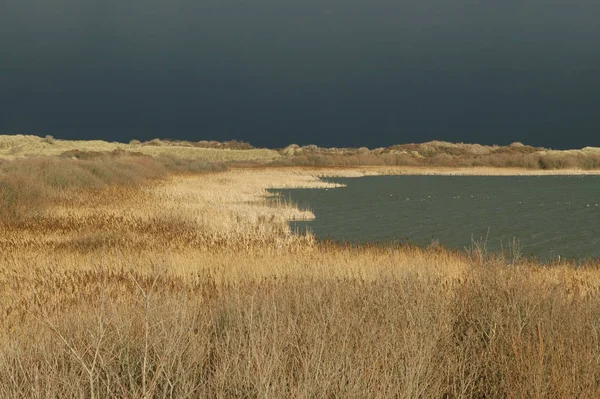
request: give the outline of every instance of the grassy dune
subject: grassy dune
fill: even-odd
[[[384,173],[384,169],[222,168],[209,163],[198,169],[189,159],[176,164],[131,154],[106,154],[88,159],[52,157],[5,160],[0,165],[0,199],[3,211],[0,219],[0,397],[422,397],[445,398],[501,397],[599,397],[600,389],[600,270],[595,262],[579,268],[569,264],[540,265],[530,259],[518,261],[481,252],[454,252],[441,248],[374,246],[350,247],[320,242],[310,235],[298,235],[289,230],[287,219],[310,219],[313,214],[277,198],[268,198],[267,187],[334,187],[316,176],[337,173]]]
[[[0,159],[12,159],[30,156],[55,156],[75,151],[90,152],[102,152],[125,151],[158,157],[198,160],[210,162],[249,161],[270,161],[280,156],[276,151],[265,149],[235,149],[236,146],[219,148],[196,146],[183,142],[173,142],[154,140],[146,143],[134,142],[128,144],[113,142],[107,142],[98,140],[94,141],[60,140],[49,137],[44,138],[30,135],[0,135]]]
[[[520,143],[514,143],[508,146],[487,146],[476,144],[450,143],[439,141],[426,142],[428,143],[395,145],[384,148],[369,149],[365,147],[356,149],[346,148],[320,148],[314,145],[304,146],[291,145],[280,151],[284,156],[272,161],[273,164],[283,166],[298,166],[329,167],[333,166],[352,167],[369,165],[380,166],[439,167],[464,168],[482,167],[503,168],[517,168],[531,170],[554,170],[571,169],[592,170],[600,168],[600,148],[588,147],[578,150],[557,151],[527,146]]]
[[[12,159],[30,156],[54,156],[79,157],[80,153],[104,153],[117,151],[148,155],[157,158],[214,162],[242,163],[256,165],[310,167],[353,167],[376,166],[380,167],[461,168],[501,168],[550,171],[567,170],[583,170],[587,171],[600,170],[600,148],[594,147],[572,150],[553,150],[514,143],[508,146],[488,146],[476,144],[452,143],[438,141],[416,144],[403,144],[373,149],[363,148],[322,148],[314,145],[300,146],[293,144],[281,149],[257,149],[247,143],[235,141],[224,142],[206,141],[193,142],[155,139],[147,142],[141,142],[134,140],[129,144],[103,141],[81,141],[59,140],[48,136],[44,138],[30,135],[0,135],[0,159]]]

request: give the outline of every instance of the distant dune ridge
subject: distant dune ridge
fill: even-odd
[[[30,156],[54,156],[59,155],[77,157],[82,154],[73,151],[101,153],[120,151],[160,157],[167,157],[200,160],[210,162],[249,162],[261,165],[284,166],[337,167],[350,166],[418,166],[519,168],[549,170],[564,169],[580,169],[591,170],[600,168],[600,147],[586,147],[582,149],[562,150],[555,150],[531,146],[516,142],[507,146],[454,143],[435,141],[417,144],[401,144],[373,149],[365,148],[324,148],[313,145],[300,146],[295,144],[279,149],[254,148],[251,144],[235,140],[223,142],[201,140],[197,142],[163,139],[155,139],[145,142],[133,140],[129,143],[108,142],[99,140],[85,141],[55,139],[51,136],[42,137],[30,135],[0,135],[0,159],[11,159]]]
[[[96,140],[91,141],[63,140],[55,139],[50,136],[44,138],[31,135],[0,135],[0,158],[16,158],[28,156],[56,156],[72,151],[100,152],[125,151],[154,156],[169,156],[181,158],[200,159],[207,161],[270,161],[280,156],[277,151],[266,149],[255,149],[244,143],[233,142],[214,144],[217,142],[200,142],[196,143],[169,141],[155,139],[144,143],[134,140],[129,144]]]
[[[574,150],[553,150],[525,145],[517,142],[507,146],[454,143],[439,141],[433,141],[419,144],[402,144],[373,149],[369,149],[364,147],[356,149],[346,148],[320,148],[316,146],[303,146],[291,145],[280,151],[284,156],[272,162],[281,165],[312,166],[359,166],[364,165],[470,167],[492,167],[538,169],[546,170],[559,169],[595,169],[600,168],[600,148],[590,147]]]
[[[96,140],[83,141],[77,140],[58,140],[50,136],[42,137],[30,135],[0,135],[0,158],[9,159],[31,156],[41,156],[60,155],[78,157],[73,151],[101,153],[119,151],[124,151],[156,157],[170,157],[201,160],[211,162],[248,162],[276,166],[310,166],[314,167],[347,166],[407,166],[486,167],[519,168],[548,170],[557,169],[600,169],[600,148],[596,147],[568,150],[553,150],[541,147],[534,147],[517,142],[507,146],[455,143],[440,141],[433,141],[417,144],[401,144],[371,149],[365,147],[355,148],[324,148],[313,145],[301,146],[294,144],[278,149],[255,148],[250,144],[235,140],[223,142],[201,140],[197,142],[163,139],[156,139],[144,142],[132,140],[129,144]]]

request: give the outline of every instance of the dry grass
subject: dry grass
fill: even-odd
[[[69,151],[111,152],[116,150],[134,152],[155,157],[183,158],[190,160],[198,160],[208,162],[229,162],[236,161],[240,162],[257,161],[268,162],[281,156],[275,151],[266,149],[255,149],[236,141],[218,145],[213,142],[199,143],[174,142],[157,140],[143,143],[132,142],[128,144],[113,142],[97,141],[58,140],[26,135],[0,135],[0,159],[12,159],[33,156],[56,156]]]
[[[440,167],[463,168],[483,167],[502,168],[517,168],[531,170],[600,170],[600,148],[588,147],[578,150],[556,151],[514,143],[508,146],[487,146],[476,144],[452,143],[438,141],[416,144],[404,144],[374,149],[362,148],[321,148],[314,145],[302,146],[293,145],[277,150],[253,148],[250,144],[233,140],[225,142],[208,141],[204,140],[197,142],[155,139],[147,142],[132,140],[129,144],[100,141],[77,141],[59,140],[49,136],[43,137],[18,135],[0,135],[0,159],[12,159],[30,156],[53,156],[76,151],[103,153],[117,151],[123,151],[164,158],[192,160],[208,162],[231,162],[262,165],[308,167],[358,167],[369,166],[392,167]]]
[[[0,397],[422,397],[445,398],[501,397],[597,397],[600,393],[600,271],[595,263],[580,268],[566,264],[542,266],[526,259],[516,263],[479,253],[456,253],[437,248],[340,246],[291,233],[286,220],[313,217],[312,213],[275,198],[265,202],[270,187],[331,187],[314,176],[335,171],[286,168],[239,169],[207,174],[173,175],[165,165],[143,157],[111,158],[118,170],[135,170],[88,186],[88,178],[59,183],[53,161],[76,176],[103,159],[24,160],[0,165],[9,177],[22,170],[24,178],[46,170],[53,172],[14,192],[27,192],[42,182],[56,192],[13,223],[7,223],[0,232]],[[152,168],[135,169],[136,162],[151,162]],[[379,173],[367,168],[352,173]]]
[[[88,254],[59,253],[44,259],[32,254],[3,262],[4,285],[15,300],[2,301],[4,318],[0,362],[0,391],[3,397],[20,396],[175,397],[189,396],[298,397],[326,396],[345,397],[595,397],[599,393],[598,374],[600,311],[598,271],[594,269],[578,270],[563,266],[545,270],[529,264],[511,268],[501,265],[475,266],[468,259],[441,251],[409,249],[353,249],[317,247],[310,251],[292,252],[256,248],[240,253],[191,251],[158,257],[156,251],[140,251],[134,248]]]
[[[0,225],[19,223],[25,217],[39,216],[49,206],[56,204],[85,204],[90,207],[95,205],[95,197],[105,195],[101,192],[109,188],[136,188],[147,182],[164,179],[172,173],[194,173],[222,171],[228,169],[225,164],[166,157],[153,158],[116,150],[111,153],[72,151],[65,157],[37,157],[0,162]]]
[[[556,169],[552,170],[528,169],[513,167],[487,167],[483,166],[475,167],[418,166],[381,166],[363,165],[365,166],[345,167],[309,167],[287,166],[283,167],[263,166],[254,166],[251,168],[244,168],[232,167],[231,169],[237,171],[251,170],[264,172],[269,171],[280,173],[287,173],[295,175],[308,175],[320,177],[355,177],[389,175],[429,175],[452,176],[549,176],[572,175],[596,175],[600,174],[600,169],[591,170],[573,169]]]
[[[291,145],[280,151],[283,157],[274,160],[273,164],[280,166],[339,167],[381,166],[436,167],[468,168],[474,167],[519,168],[533,170],[551,170],[570,169],[591,170],[600,168],[600,148],[589,147],[579,150],[557,151],[527,146],[520,143],[514,143],[508,146],[487,146],[476,144],[450,143],[439,141],[417,144],[404,144],[370,150],[364,147],[356,149],[348,148],[320,148],[313,145],[301,147],[296,145]]]

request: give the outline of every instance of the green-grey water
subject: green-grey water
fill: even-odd
[[[550,260],[558,257],[583,259],[600,257],[600,176],[491,177],[471,176],[378,176],[374,177],[326,179],[345,184],[345,188],[274,190],[299,205],[312,209],[317,219],[309,222],[293,222],[291,227],[301,229],[309,228],[318,238],[355,242],[383,242],[396,241],[424,246],[438,243],[451,248],[469,249],[475,241],[481,245],[486,241],[488,250],[493,251],[516,249],[524,256],[534,256],[541,259]]]

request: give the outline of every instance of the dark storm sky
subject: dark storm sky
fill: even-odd
[[[600,146],[600,7],[598,0],[212,0],[0,0],[0,133],[52,134],[56,137],[128,141],[133,138],[240,139],[261,146],[277,147],[291,143],[333,146],[382,146],[396,143],[440,140],[504,144],[516,141],[556,148]]]

